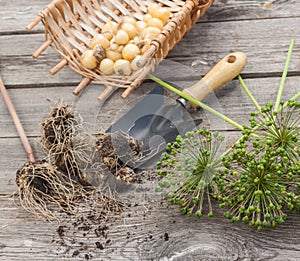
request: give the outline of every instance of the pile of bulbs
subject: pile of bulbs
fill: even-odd
[[[147,13],[143,16],[143,20],[137,20],[132,17],[124,17],[119,24],[113,21],[106,23],[103,27],[101,32],[102,33],[91,39],[89,46],[90,48],[83,52],[80,58],[82,65],[88,69],[99,69],[101,73],[108,75],[114,74],[121,75],[129,75],[134,71],[139,69],[137,63],[141,56],[149,47],[151,42],[160,32],[169,19],[170,15],[170,10],[166,7],[162,7],[157,4],[153,5],[148,7]]]

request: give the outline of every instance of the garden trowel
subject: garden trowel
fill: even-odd
[[[111,133],[119,131],[124,132],[135,139],[138,143],[143,155],[136,160],[128,159],[123,159],[120,157],[123,162],[130,162],[132,169],[140,169],[150,167],[158,161],[162,153],[165,149],[166,144],[175,141],[177,135],[183,135],[187,132],[195,128],[202,120],[193,120],[187,109],[188,106],[196,106],[182,98],[178,98],[175,105],[165,104],[165,99],[162,87],[158,85],[139,102],[105,131]],[[200,101],[210,93],[234,78],[241,72],[245,65],[247,58],[245,54],[241,52],[235,52],[226,56],[211,69],[202,79],[192,86],[183,90],[184,93]],[[122,152],[117,152],[118,155],[122,155]]]

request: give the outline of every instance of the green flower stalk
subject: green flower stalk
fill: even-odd
[[[290,43],[290,44],[286,60],[282,75],[280,84],[277,95],[277,99],[276,99],[274,111],[276,111],[277,113],[280,104],[283,91],[286,79],[288,72],[288,68],[289,66],[292,53],[295,42],[295,41],[293,38]]]
[[[204,211],[203,206],[206,200],[208,207],[208,217],[213,216],[211,197],[215,197],[219,194],[218,173],[222,166],[222,161],[220,156],[222,144],[224,138],[216,132],[214,133],[208,130],[199,129],[195,132],[188,132],[184,137],[178,136],[175,142],[171,144],[167,144],[167,152],[163,154],[161,162],[158,162],[158,168],[157,172],[164,177],[159,183],[160,189],[165,191],[171,204],[176,204],[180,205],[182,213],[191,216],[201,217]]]

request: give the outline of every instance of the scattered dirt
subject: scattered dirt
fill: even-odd
[[[55,251],[57,255],[64,256],[68,258],[76,257],[82,260],[88,260],[98,256],[100,252],[105,250],[108,246],[112,245],[113,242],[109,235],[109,227],[117,221],[121,219],[124,206],[111,201],[111,199],[107,197],[106,206],[103,206],[103,198],[98,201],[96,197],[103,197],[99,194],[94,196],[94,200],[83,202],[82,204],[82,208],[78,208],[79,211],[77,215],[72,215],[60,214],[60,223],[56,230],[57,236],[55,236],[52,242],[56,244],[57,248]],[[86,208],[88,204],[90,208]]]
[[[169,236],[168,233],[165,233],[164,236],[164,240],[167,241],[169,240]]]

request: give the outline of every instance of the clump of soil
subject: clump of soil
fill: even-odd
[[[107,167],[118,179],[131,183],[138,181],[138,176],[134,170],[134,165],[137,160],[142,156],[142,152],[138,143],[135,139],[129,136],[129,135],[120,131],[112,133],[101,133],[97,135],[96,139],[96,143],[99,154],[101,160]]]

